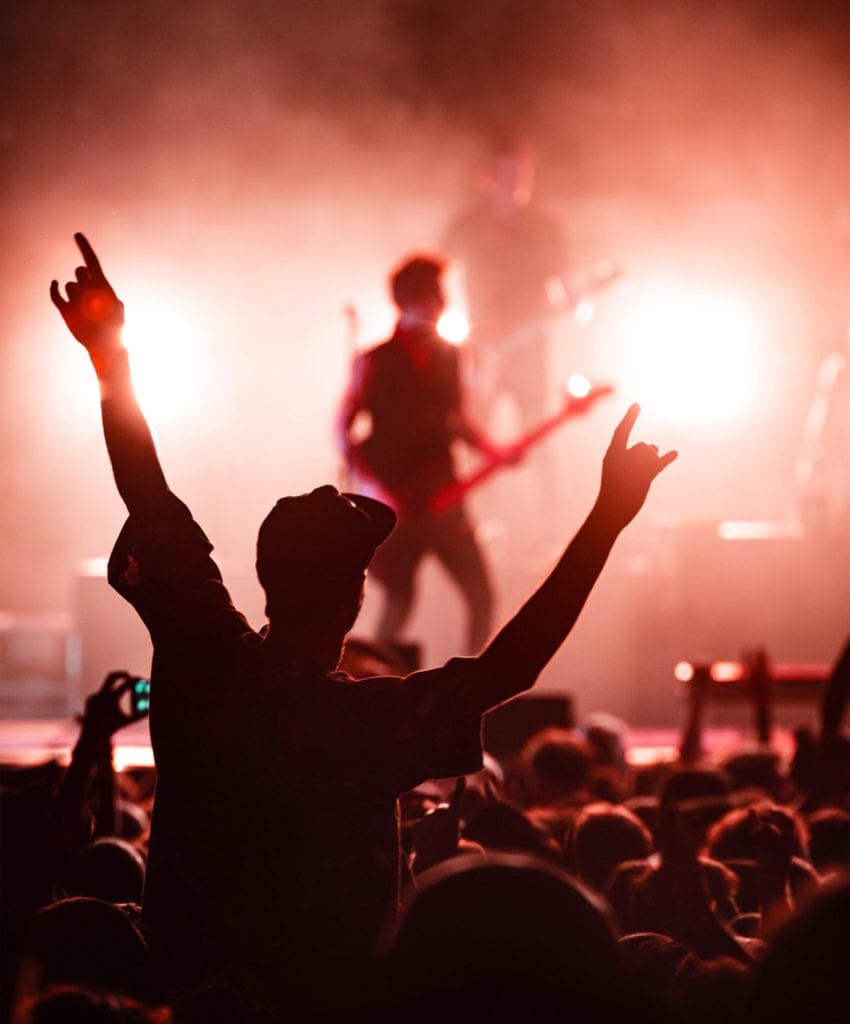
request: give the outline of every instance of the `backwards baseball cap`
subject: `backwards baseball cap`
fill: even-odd
[[[276,504],[261,525],[257,542],[257,571],[261,583],[267,591],[290,586],[314,588],[329,584],[351,582],[365,571],[376,549],[390,534],[396,523],[396,515],[390,507],[380,501],[358,494],[342,494],[332,485],[324,485],[307,494],[282,498]]]

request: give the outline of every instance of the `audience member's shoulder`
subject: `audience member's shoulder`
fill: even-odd
[[[424,669],[410,674],[404,677],[405,684],[409,686],[433,683],[440,684],[450,681],[457,681],[469,678],[477,674],[480,670],[480,664],[478,658],[457,656],[451,658],[441,666],[429,669]]]
[[[325,678],[331,683],[364,693],[371,690],[396,687],[403,682],[403,677],[395,675],[379,675],[360,677],[355,676],[345,671],[340,670],[326,674]]]
[[[406,675],[386,674],[358,677],[345,671],[338,671],[328,674],[325,678],[330,682],[365,697],[392,694],[402,700],[410,699],[418,702],[424,693],[433,693],[435,697],[443,693],[459,695],[461,683],[477,671],[477,659],[466,657],[453,657],[442,666],[417,671]]]

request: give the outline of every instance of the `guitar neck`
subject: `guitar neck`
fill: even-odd
[[[486,347],[500,357],[506,358],[535,340],[545,328],[554,322],[573,315],[580,303],[613,284],[621,275],[621,270],[613,266],[607,273],[598,277],[582,289],[570,293],[563,303],[546,309],[528,319],[500,338],[490,342]]]
[[[600,398],[613,392],[613,388],[608,386],[594,388],[585,396],[581,398],[569,398],[558,412],[522,434],[511,447],[516,456],[520,458],[568,419],[585,413]],[[491,457],[475,470],[437,491],[429,500],[428,509],[433,514],[444,513],[457,505],[469,491],[480,485],[506,465],[504,459],[497,457]]]

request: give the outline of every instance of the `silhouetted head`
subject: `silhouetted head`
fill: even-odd
[[[600,891],[604,889],[605,884],[615,867],[624,862],[646,859],[652,851],[652,840],[649,831],[635,815],[624,807],[600,803],[587,806],[578,815],[572,835],[573,861],[580,877]]]
[[[508,217],[515,211],[520,210],[529,204],[533,195],[536,172],[536,158],[533,149],[519,140],[509,136],[501,136],[493,139],[481,162],[478,174],[478,185],[482,194],[486,196],[497,215]]]
[[[585,731],[588,743],[593,748],[595,763],[620,768],[626,768],[626,736],[629,728],[624,721],[607,712],[597,712],[589,715],[585,722]]]
[[[780,770],[779,755],[773,751],[741,752],[724,761],[723,769],[733,780],[735,789],[761,788],[773,798],[777,799],[781,797],[784,780]]]
[[[395,513],[382,502],[360,495],[339,493],[332,485],[325,485],[309,493],[280,499],[261,525],[258,535],[256,569],[267,598],[267,613],[271,622],[279,621],[290,629],[301,624],[312,624],[318,619],[323,623],[336,626],[344,633],[353,623],[359,609],[366,569],[378,545],[386,539],[396,523]]]
[[[750,807],[732,809],[712,826],[708,833],[707,844],[710,856],[721,861],[740,859],[757,859],[756,838],[757,822],[751,815],[751,809],[757,812],[768,811],[787,820],[792,827],[795,857],[808,858],[808,838],[804,822],[786,808],[777,807],[766,800]]]
[[[850,888],[846,884],[824,893],[776,935],[764,959],[757,967],[752,988],[749,1020],[757,1024],[795,1024],[802,1021],[845,1021],[850,998],[850,973],[847,968],[850,957]]]
[[[149,1007],[129,998],[113,993],[78,987],[57,987],[24,1006],[24,1020],[29,1024],[124,1024],[172,1024],[173,1018],[169,1009],[163,1006]]]
[[[577,732],[557,727],[549,727],[533,735],[527,742],[522,755],[532,774],[536,789],[536,797],[539,803],[549,803],[574,794],[586,785],[592,765],[592,750],[584,738]]]
[[[674,772],[664,784],[661,796],[661,802],[666,805],[677,801],[725,797],[733,789],[733,782],[730,776],[720,770],[699,768],[683,768]]]
[[[65,881],[65,888],[69,896],[86,896],[104,900],[111,903],[134,903],[141,904],[145,870],[145,864],[139,852],[129,843],[113,837],[105,837],[97,840],[80,853],[73,863]]]
[[[746,1003],[750,985],[750,971],[741,963],[728,957],[719,957],[697,963],[677,978],[674,993],[673,1003],[679,1015],[677,1019],[685,1020],[692,1024],[715,1024],[718,1020],[727,1024],[745,1024],[752,1020]]]
[[[810,849],[812,861],[819,872],[843,871],[850,872],[850,814],[838,808],[825,808],[811,815],[807,821],[810,835]]]
[[[543,836],[520,810],[504,802],[492,802],[484,805],[471,816],[464,830],[464,838],[477,842],[487,849],[507,851],[525,851],[541,855],[546,852]]]
[[[124,994],[144,1002],[150,997],[153,977],[149,950],[139,927],[131,913],[115,905],[98,899],[76,897],[55,903],[39,911],[34,917],[25,973],[30,982],[35,981],[28,993],[55,985],[81,985]]]
[[[669,993],[676,983],[698,967],[699,959],[687,946],[669,936],[654,932],[636,932],[619,939],[619,948],[624,969],[633,982],[649,993]]]
[[[402,916],[388,959],[394,981],[415,1011],[418,1000],[429,1000],[442,1009],[440,1019],[506,1019],[505,1012],[535,998],[593,998],[617,985],[619,969],[616,942],[605,904],[564,873],[538,858],[522,854],[492,854],[459,856],[423,873],[417,880],[417,890]],[[530,1019],[519,1015],[509,1019]]]
[[[435,327],[445,308],[446,303],[442,280],[446,264],[440,256],[426,254],[419,254],[406,259],[391,275],[390,284],[393,300],[404,318],[425,326]]]

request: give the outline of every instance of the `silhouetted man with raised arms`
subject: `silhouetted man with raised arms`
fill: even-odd
[[[203,531],[168,487],[146,422],[136,401],[121,336],[123,310],[85,237],[75,236],[84,260],[63,296],[54,280],[50,297],[91,359],[100,384],[103,428],[117,486],[130,514],[110,557],[109,582],[137,609],[153,641],[151,735],[159,775],[143,909],[168,989],[173,992],[214,980],[238,984],[285,1015],[295,1000],[310,1000],[313,1007],[345,994],[345,982],[368,957],[383,917],[395,907],[398,882],[397,797],[428,778],[459,775],[481,766],[481,713],[529,688],[568,634],[620,532],[641,508],[653,478],[676,456],[645,444],[627,445],[639,409],[633,405],[617,428],[604,461],[599,496],[585,523],[540,588],[476,658],[450,660],[444,667],[402,678],[379,677],[356,682],[334,670],[361,601],[365,570],[375,550],[391,531],[395,515],[382,503],[326,487],[278,502],[259,529],[256,570],[266,592],[269,626],[257,634],[231,602]]]

